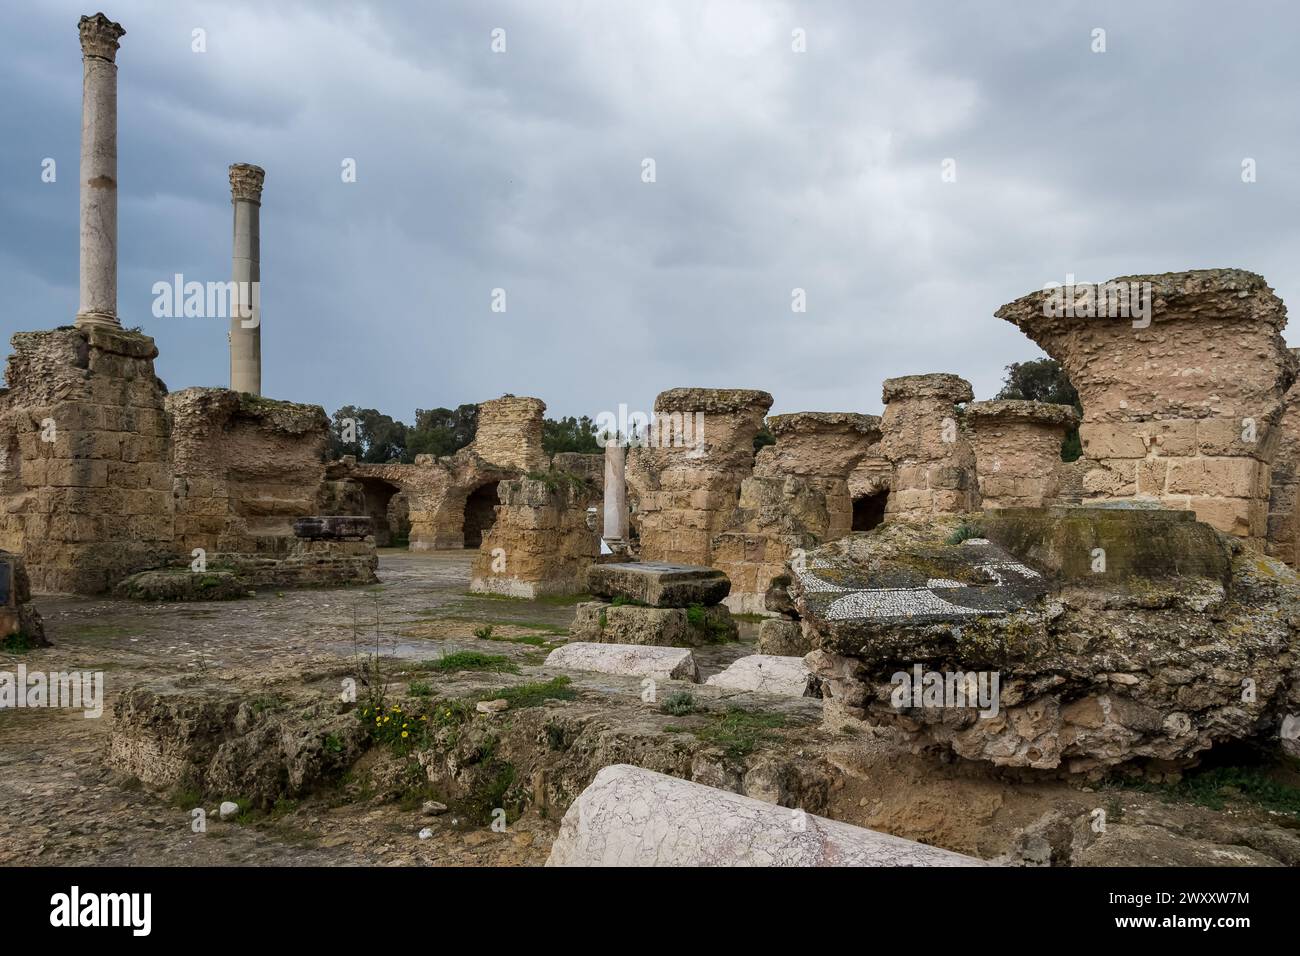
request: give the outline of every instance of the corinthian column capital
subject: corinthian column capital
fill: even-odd
[[[263,168],[252,164],[239,163],[229,166],[229,175],[232,197],[232,201],[245,200],[260,204],[265,172]]]
[[[119,46],[118,41],[126,32],[120,24],[110,20],[101,12],[91,16],[82,16],[79,21],[80,42],[84,56],[97,58],[115,63],[115,56]]]

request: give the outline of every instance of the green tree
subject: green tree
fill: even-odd
[[[430,454],[441,457],[452,454],[472,442],[476,434],[479,407],[475,404],[461,404],[454,410],[442,407],[434,409],[417,409],[415,427],[408,432],[406,447],[408,460],[413,461],[416,454]]]
[[[1073,406],[1078,413],[1082,414],[1082,406],[1077,392],[1058,361],[1048,358],[1008,364],[1003,386],[996,398],[1002,400],[1029,400]],[[1063,461],[1074,461],[1082,455],[1078,427],[1072,427],[1067,433],[1062,443],[1061,456]]]
[[[559,419],[545,419],[543,423],[543,448],[547,455],[553,455],[560,452],[597,453],[602,450],[597,441],[597,435],[594,423],[589,416],[584,415],[579,418],[571,416]]]
[[[330,453],[333,458],[354,454],[360,462],[379,463],[403,460],[406,453],[407,426],[373,409],[361,409],[348,404],[334,413],[330,431]]]

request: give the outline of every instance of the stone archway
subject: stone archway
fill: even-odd
[[[365,512],[371,517],[373,533],[377,547],[392,547],[398,530],[392,527],[389,518],[389,507],[392,500],[401,490],[398,485],[380,478],[367,476],[354,478],[361,486],[364,498]]]
[[[496,521],[496,507],[499,503],[497,482],[493,481],[479,486],[466,496],[464,508],[464,536],[463,547],[467,549],[479,549],[483,540]]]

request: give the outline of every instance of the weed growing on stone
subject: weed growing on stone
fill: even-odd
[[[449,654],[435,661],[423,662],[420,666],[426,669],[446,673],[462,671],[483,671],[518,674],[520,669],[509,658],[499,655],[490,655],[475,651],[463,651]]]
[[[1277,780],[1266,769],[1246,766],[1222,766],[1189,773],[1175,784],[1121,783],[1115,785],[1125,788],[1157,794],[1167,800],[1189,802],[1217,811],[1234,802],[1253,804],[1261,808],[1300,816],[1300,788]]]
[[[695,711],[696,707],[693,695],[686,691],[676,691],[665,697],[660,708],[663,713],[675,716],[684,716]]]
[[[732,707],[724,714],[711,714],[716,722],[707,726],[690,730],[698,739],[722,749],[729,757],[740,758],[752,753],[758,746],[775,739],[769,730],[785,726],[786,718],[781,714],[765,714]]]
[[[559,676],[549,681],[529,683],[499,689],[479,696],[479,700],[507,699],[510,709],[516,709],[537,706],[550,699],[573,699],[577,694],[570,686],[570,679],[566,676]]]
[[[980,538],[984,537],[984,530],[977,522],[968,522],[962,521],[946,539],[946,543],[952,545],[959,544],[969,539]]]
[[[404,755],[428,743],[428,714],[418,714],[406,711],[399,705],[393,705],[386,710],[366,706],[357,710],[358,718],[367,729],[373,742],[389,746],[397,754]]]

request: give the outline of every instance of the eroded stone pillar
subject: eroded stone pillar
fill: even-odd
[[[77,327],[102,326],[120,327],[117,311],[117,85],[115,58],[119,39],[126,33],[121,25],[98,13],[80,18],[79,29],[83,58],[83,101],[80,160],[79,254],[79,305],[75,323]]]
[[[970,512],[979,506],[974,452],[959,419],[955,405],[974,399],[970,383],[954,374],[935,373],[887,379],[883,384],[883,401],[886,407],[881,423],[880,451],[892,466],[891,489],[886,506],[886,516],[897,517]]]
[[[738,499],[740,483],[752,472],[754,457],[753,441],[773,400],[771,394],[756,390],[681,388],[663,392],[655,400],[655,421],[647,446],[634,449],[638,469],[646,481],[639,500],[642,560],[710,566],[712,537],[724,528]]]
[[[229,166],[233,211],[232,279],[235,284],[230,327],[230,370],[231,390],[261,396],[260,315],[260,295],[257,289],[260,282],[260,203],[265,174],[262,168],[252,164],[240,163]]]
[[[1058,500],[1063,474],[1060,450],[1066,433],[1079,417],[1071,406],[1034,401],[996,400],[970,403],[965,411],[972,428],[979,488],[983,508],[1037,507]]]
[[[614,551],[627,542],[629,531],[628,504],[625,471],[626,447],[618,440],[612,440],[604,447],[604,487],[602,537]]]
[[[1038,291],[1001,307],[997,316],[1013,323],[1063,366],[1084,407],[1080,435],[1088,468],[1084,476],[1084,501],[1143,499],[1158,501],[1166,507],[1192,509],[1200,520],[1262,549],[1268,526],[1271,462],[1275,454],[1283,396],[1294,374],[1280,332],[1286,321],[1286,309],[1260,275],[1226,269],[1125,277],[1092,286],[1074,286],[1065,298],[1061,289]],[[1099,298],[1094,289],[1136,289],[1147,307],[1112,317],[1089,314],[1088,302]]]
[[[769,417],[766,422],[777,443],[759,450],[752,475],[742,481],[737,505],[724,532],[713,539],[712,564],[726,573],[733,584],[725,602],[733,613],[765,613],[765,595],[773,579],[787,572],[785,566],[797,549],[807,549],[849,534],[852,524],[852,504],[847,482],[852,471],[880,438],[880,418],[856,413],[806,412]]]

